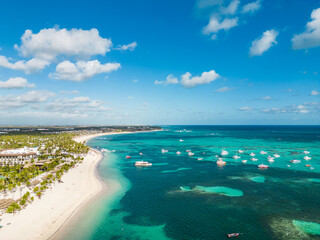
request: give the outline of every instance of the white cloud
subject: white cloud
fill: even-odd
[[[59,55],[85,57],[90,57],[96,55],[105,55],[105,53],[110,51],[112,44],[111,40],[100,36],[98,30],[94,28],[88,30],[76,29],[66,30],[68,29],[51,28],[39,30],[39,33],[34,33],[30,30],[26,30],[21,38],[22,44],[14,47],[25,57],[31,56],[37,58],[51,61]]]
[[[192,76],[191,73],[188,72],[181,76],[181,80],[180,81],[181,85],[187,88],[191,88],[196,86],[197,85],[208,84],[220,77],[214,70],[212,70],[208,72],[203,72],[200,76],[190,77]]]
[[[292,48],[295,49],[303,49],[315,47],[320,46],[320,8],[313,10],[311,14],[311,21],[307,23],[305,32],[296,35],[291,39],[292,43]]]
[[[164,83],[164,81],[155,80],[154,84],[157,85],[165,84]]]
[[[12,63],[4,56],[0,56],[0,66],[3,67],[14,70],[19,70],[23,71],[28,74],[39,71],[43,69],[47,66],[50,65],[50,62],[46,60],[36,58],[32,58],[32,59],[27,61],[23,60],[22,60]]]
[[[220,88],[215,91],[216,92],[227,92],[233,89],[234,88],[231,88],[226,86],[221,88]]]
[[[0,109],[14,109],[14,108],[27,106],[27,104],[36,104],[44,102],[55,95],[54,93],[46,90],[33,90],[35,91],[30,91],[20,95],[8,95],[4,97],[0,96]]]
[[[159,85],[163,84],[164,85],[177,84],[179,83],[178,78],[176,78],[172,75],[174,74],[169,74],[171,75],[168,75],[165,81],[160,81],[156,80],[154,83],[155,85]]]
[[[104,73],[108,73],[112,71],[114,71],[120,68],[121,67],[119,63],[112,63],[100,64],[99,60],[94,60],[92,61],[79,61],[75,63],[75,64],[69,61],[65,61],[60,63],[56,66],[56,70],[55,73],[48,75],[51,77],[57,79],[75,81],[80,82],[78,81],[83,81],[96,75],[97,74]]]
[[[262,97],[262,100],[269,100],[273,98],[269,96],[264,96],[266,97]]]
[[[137,83],[138,81],[139,80],[135,79],[134,78],[133,83]]]
[[[273,29],[265,31],[261,37],[253,41],[249,52],[251,56],[260,56],[265,52],[271,47],[276,44],[277,44],[276,39],[278,32]]]
[[[261,2],[262,1],[258,0],[254,2],[252,2],[247,4],[242,7],[242,13],[253,13],[260,9],[261,7]]]
[[[203,28],[203,33],[206,34],[216,33],[220,31],[220,30],[224,30],[226,31],[238,25],[238,18],[231,18],[233,19],[225,18],[224,20],[220,21],[219,20],[216,16],[211,16],[209,22],[209,24]],[[213,39],[216,39],[216,36],[214,35]]]
[[[315,96],[320,94],[320,92],[316,90],[312,90],[310,94],[310,95]]]
[[[35,84],[31,83],[28,82],[27,79],[20,77],[14,77],[16,78],[11,78],[6,81],[0,81],[0,88],[14,89],[21,88],[27,88],[35,87]]]
[[[121,50],[123,51],[128,50],[132,51],[137,47],[137,43],[136,42],[132,42],[132,43],[125,45],[118,45],[116,49],[117,50]]]
[[[253,109],[253,108],[247,106],[239,108],[239,111],[252,111]]]
[[[234,15],[236,12],[240,3],[240,1],[238,0],[235,0],[231,1],[229,5],[227,7],[223,7],[221,10],[221,13],[224,14],[228,15],[228,14],[230,15]]]
[[[24,103],[36,103],[43,102],[52,97],[56,95],[55,94],[46,90],[35,90],[22,94],[22,95],[17,97],[17,101],[18,100]]]

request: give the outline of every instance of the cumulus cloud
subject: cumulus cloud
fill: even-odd
[[[265,31],[261,37],[253,41],[250,50],[249,54],[252,56],[260,56],[270,48],[274,45],[277,45],[276,38],[278,36],[278,32],[273,29],[272,29],[270,30]]]
[[[214,81],[218,78],[221,77],[213,70],[212,70],[208,72],[204,72],[199,76],[192,77],[191,73],[188,72],[181,76],[181,80],[180,81],[182,86],[189,88],[195,87],[197,85],[208,84]]]
[[[35,90],[23,94],[19,96],[17,96],[17,100],[22,102],[25,103],[36,103],[43,102],[52,97],[56,95],[52,92],[45,90]]]
[[[171,74],[167,76],[166,80],[164,81],[160,81],[156,80],[154,83],[155,85],[159,85],[164,84],[162,85],[176,84],[180,83],[183,87],[190,88],[194,87],[198,85],[208,84],[220,77],[219,73],[218,75],[214,70],[212,70],[208,72],[203,72],[201,76],[198,76],[192,77],[191,73],[187,72],[181,76],[180,81]]]
[[[112,44],[111,40],[100,36],[98,30],[94,28],[88,30],[76,29],[66,30],[68,29],[51,28],[39,30],[39,33],[33,33],[32,30],[26,30],[21,39],[21,46],[15,45],[15,48],[25,57],[31,56],[37,58],[51,61],[59,55],[71,56],[88,57],[96,55],[105,55],[105,53],[110,51]]]
[[[29,104],[41,103],[56,95],[54,93],[46,90],[33,90],[35,91],[30,91],[20,95],[11,95],[3,96],[5,97],[0,96],[0,109],[10,109],[19,107],[23,107]]]
[[[252,111],[253,109],[253,108],[247,106],[239,108],[239,111]]]
[[[32,59],[27,61],[23,60],[18,61],[13,63],[9,61],[7,57],[3,56],[0,56],[0,66],[6,68],[14,70],[18,70],[23,71],[27,74],[33,73],[39,71],[43,69],[47,66],[51,64],[50,63],[49,61],[37,58],[32,58]]]
[[[316,47],[320,46],[320,8],[313,10],[311,14],[311,21],[307,23],[305,32],[296,35],[291,39],[292,43],[292,48],[295,49],[303,49]]]
[[[0,88],[14,89],[23,88],[28,88],[35,87],[35,84],[31,83],[28,82],[27,79],[20,77],[13,77],[15,78],[11,78],[6,81],[0,81]]]
[[[231,88],[226,86],[221,88],[220,88],[215,91],[216,92],[227,92],[233,89],[234,88]]]
[[[65,98],[61,98],[55,99],[52,101],[46,104],[45,109],[45,110],[53,112],[62,113],[83,114],[87,113],[88,112],[101,112],[110,111],[113,109],[111,108],[105,107],[102,101],[96,100],[92,100],[88,97],[76,97],[71,99]]]
[[[312,96],[320,95],[320,92],[316,90],[312,90],[310,94]]]
[[[220,31],[221,30],[228,30],[238,25],[238,18],[230,18],[232,19],[227,18],[221,21],[215,16],[211,16],[213,17],[210,17],[209,24],[203,28],[203,33],[206,34],[216,33]],[[216,37],[216,35],[212,35],[214,36],[215,39]]]
[[[133,51],[137,46],[137,42],[132,42],[132,43],[125,45],[118,45],[116,48],[116,50],[126,51],[127,50]]]
[[[227,31],[239,25],[239,22],[244,22],[240,20],[242,20],[248,13],[252,13],[257,11],[261,7],[260,0],[246,4],[241,7],[240,0],[198,0],[196,3],[196,10],[199,11],[199,15],[204,16],[208,16],[209,22],[202,30],[203,34],[211,35],[211,39],[215,40],[218,36],[218,33],[223,30],[223,31]]]
[[[75,81],[78,82],[83,81],[96,75],[102,73],[108,73],[116,70],[120,68],[121,67],[119,63],[111,63],[101,64],[98,60],[95,60],[91,61],[79,61],[75,63],[75,64],[69,61],[64,61],[60,63],[56,66],[56,70],[55,73],[50,74],[49,76],[56,79]]]
[[[258,0],[254,2],[252,2],[247,4],[242,7],[242,13],[253,13],[257,11],[261,8],[261,2],[262,1]]]

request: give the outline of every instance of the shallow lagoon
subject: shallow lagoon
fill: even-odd
[[[320,183],[316,180],[320,179],[319,143],[320,139],[320,128],[286,127],[232,127],[184,126],[182,127],[168,127],[167,131],[126,135],[117,135],[94,139],[89,144],[95,147],[115,149],[116,153],[110,154],[114,164],[106,165],[107,159],[100,164],[99,171],[104,179],[114,179],[121,182],[122,189],[118,190],[113,198],[106,198],[96,202],[96,211],[87,212],[84,222],[88,222],[87,234],[81,235],[80,225],[76,223],[73,229],[78,229],[77,239],[130,239],[133,235],[135,239],[166,239],[224,239],[228,232],[243,232],[242,239],[289,239],[319,239],[318,235],[311,234],[301,230],[301,224],[294,224],[294,220],[318,224],[320,213]],[[221,152],[222,147],[231,153],[223,159],[228,163],[223,167],[217,167],[215,155]],[[312,170],[304,166],[302,150],[308,150],[313,160],[307,161],[316,169]],[[155,164],[149,168],[136,168],[133,163],[137,160],[146,160]],[[281,157],[271,164],[267,162],[267,156],[278,152]],[[238,149],[242,149],[246,152],[237,160],[232,158]],[[271,165],[268,170],[260,171],[256,166],[261,163]],[[287,167],[291,159],[301,159],[302,163]],[[257,162],[250,161],[249,152],[256,153]],[[192,158],[186,154],[189,149],[196,154]],[[76,230],[70,230],[68,240],[74,236]],[[169,149],[169,153],[161,154],[161,148]],[[260,150],[268,151],[267,155],[259,155]],[[192,130],[190,132],[175,132],[182,129]],[[128,154],[133,157],[130,161],[124,158]],[[242,164],[241,159],[248,159],[247,164]],[[183,152],[180,156],[176,155],[176,151]],[[197,162],[198,157],[205,159]],[[185,139],[181,143],[178,139]],[[229,196],[234,194],[239,196]]]

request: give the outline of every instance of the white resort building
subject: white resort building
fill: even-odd
[[[33,158],[36,162],[39,154],[38,149],[39,148],[35,148],[23,147],[25,148],[13,149],[9,149],[1,150],[0,148],[0,166],[4,166],[9,165],[9,166],[18,165],[22,165],[30,162]]]

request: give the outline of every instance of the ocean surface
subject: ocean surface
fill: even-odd
[[[66,233],[63,239],[92,240],[111,239],[145,240],[168,239],[227,239],[227,234],[237,232],[241,233],[238,239],[258,240],[271,239],[309,240],[320,239],[320,126],[163,126],[164,131],[105,136],[92,139],[89,145],[100,150],[105,149],[112,152],[104,152],[105,157],[97,168],[102,178],[111,187],[111,192],[98,198],[83,212]],[[216,155],[220,156],[222,148],[230,153],[222,158],[227,165],[220,167],[216,163],[217,159]],[[139,160],[152,162],[152,167],[135,167],[134,163]],[[267,161],[268,155],[279,154],[273,163]],[[268,169],[262,170],[257,167],[261,163],[269,165]],[[303,159],[306,155],[302,151],[309,151],[309,161]],[[256,154],[257,161],[251,161],[251,152]],[[293,159],[302,161],[299,163],[290,163]],[[189,157],[187,150],[195,154]],[[245,152],[241,154],[236,153],[241,149]],[[241,160],[249,160],[244,165]],[[234,155],[242,157],[235,160]],[[268,154],[259,154],[263,150]],[[162,154],[162,149],[169,150]],[[182,155],[176,155],[177,150]]]

